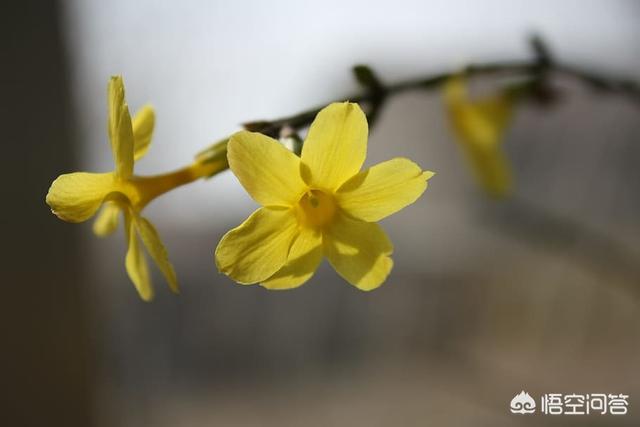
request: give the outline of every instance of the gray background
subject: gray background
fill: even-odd
[[[403,155],[438,173],[423,197],[413,206],[382,222],[395,245],[395,268],[386,283],[373,293],[362,293],[341,280],[325,263],[309,284],[291,292],[269,292],[258,287],[240,287],[216,272],[211,253],[222,234],[247,216],[255,206],[230,173],[180,189],[154,202],[145,212],[162,234],[182,285],[182,296],[171,296],[159,275],[153,275],[158,295],[151,305],[141,302],[125,276],[123,233],[103,241],[93,237],[89,225],[67,225],[52,217],[43,202],[47,186],[57,174],[73,170],[109,170],[112,166],[106,134],[106,84],[109,74],[123,73],[132,109],[152,101],[159,117],[150,154],[136,166],[139,174],[159,173],[185,164],[205,145],[238,129],[242,121],[286,115],[358,91],[348,71],[354,63],[369,63],[389,82],[460,66],[468,62],[528,58],[526,37],[533,29],[543,35],[559,60],[638,80],[639,70],[640,7],[633,1],[587,2],[321,2],[89,2],[73,1],[28,7],[12,14],[6,72],[12,109],[5,115],[8,140],[24,162],[7,162],[11,196],[23,209],[6,209],[7,293],[5,297],[6,417],[14,425],[172,426],[177,425],[325,426],[330,425],[637,425],[640,260],[638,106],[623,98],[595,93],[568,79],[554,80],[564,96],[552,110],[522,104],[508,132],[506,146],[516,170],[517,197],[504,203],[488,200],[478,191],[451,137],[439,93],[411,93],[389,101],[370,140],[368,164]],[[508,413],[509,400],[523,388],[536,397],[544,393],[630,393],[630,417],[517,417]]]

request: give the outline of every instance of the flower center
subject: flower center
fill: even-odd
[[[298,204],[297,214],[300,225],[316,228],[322,227],[331,222],[337,211],[337,205],[333,196],[320,190],[308,190],[301,198]]]

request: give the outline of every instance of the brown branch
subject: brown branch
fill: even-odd
[[[539,37],[533,36],[530,41],[531,47],[535,57],[531,60],[519,61],[510,61],[482,64],[473,64],[466,67],[464,71],[467,76],[472,77],[491,75],[512,75],[528,78],[542,86],[551,74],[565,75],[578,80],[590,88],[603,91],[621,94],[629,97],[640,105],[640,86],[634,81],[610,77],[577,67],[555,62],[546,46]],[[344,97],[337,101],[349,101],[368,105],[367,114],[370,120],[372,115],[376,115],[384,102],[391,96],[414,90],[431,90],[437,88],[448,79],[460,73],[460,70],[442,72],[422,78],[404,81],[389,85],[384,85],[366,66],[355,66],[354,72],[359,81],[365,88],[365,92]],[[243,124],[245,129],[262,133],[274,137],[278,137],[281,130],[286,126],[296,131],[308,127],[323,106],[319,106],[297,114],[272,120],[254,121]]]

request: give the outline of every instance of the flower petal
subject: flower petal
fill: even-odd
[[[143,243],[151,257],[155,262],[167,281],[171,290],[175,293],[179,293],[178,285],[175,271],[169,260],[167,251],[160,238],[155,228],[147,219],[136,214],[133,216],[136,228],[141,238]]]
[[[501,137],[510,122],[513,115],[514,107],[514,100],[512,96],[505,92],[501,92],[496,95],[483,99],[479,100],[474,103],[475,110],[478,115],[484,118],[485,122],[490,123],[490,126],[498,136],[497,140],[502,141]]]
[[[322,235],[317,231],[307,228],[303,228],[293,244],[289,253],[287,263],[271,277],[261,283],[261,286],[271,290],[281,290],[294,288],[300,286],[312,277],[321,262],[323,254],[322,247]]]
[[[320,111],[313,122],[303,146],[301,158],[303,164],[302,175],[306,183],[315,188],[334,191],[344,182],[359,172],[364,162],[366,155],[368,128],[366,117],[357,104],[345,102],[331,104]]]
[[[131,119],[127,105],[125,101],[125,92],[122,76],[112,76],[109,83],[108,91],[109,113],[109,133],[116,170],[117,176],[126,179],[130,178],[133,172],[133,160],[134,140]]]
[[[229,166],[240,182],[253,199],[264,206],[291,206],[297,203],[305,189],[305,185],[300,176],[300,159],[277,141],[264,135],[245,131],[241,131],[232,136],[227,146]]]
[[[476,178],[485,190],[491,195],[498,197],[507,196],[513,191],[513,181],[510,163],[506,155],[501,147],[495,147],[491,149],[479,147],[465,147],[464,150],[468,158]]]
[[[94,222],[93,227],[94,234],[100,237],[105,237],[113,233],[117,227],[119,221],[120,207],[114,202],[106,201],[103,205],[102,209]]]
[[[514,98],[505,92],[489,97],[475,101],[469,99],[464,81],[460,76],[449,80],[445,87],[445,100],[447,104],[450,120],[461,146],[464,151],[479,182],[489,194],[496,196],[505,196],[512,190],[513,181],[509,162],[501,146],[504,132],[513,114]]]
[[[509,121],[511,114],[511,107],[505,98],[501,96],[500,97],[490,98],[475,102],[468,102],[464,103],[456,101],[453,103],[449,104],[449,116],[455,131],[462,142],[487,147],[492,147],[502,142],[502,135]]]
[[[149,105],[145,105],[141,110],[137,112],[133,119],[134,155],[134,161],[136,161],[143,157],[148,151],[151,141],[155,124],[155,113],[153,107]]]
[[[377,221],[398,211],[415,201],[427,189],[427,180],[434,174],[430,172],[424,172],[416,163],[404,158],[397,158],[378,164],[356,175],[343,184],[335,194],[340,207],[350,215],[361,220],[371,222]]]
[[[226,233],[217,246],[215,253],[215,260],[218,269],[238,283],[245,284],[253,284],[266,280],[279,270],[285,263],[293,242],[298,232],[297,220],[290,208],[259,208],[244,223]]]
[[[107,195],[113,191],[114,176],[113,173],[90,173],[79,172],[60,175],[52,184],[46,197],[46,202],[50,207],[53,213],[61,219],[70,222],[82,222],[92,217],[99,208]]]
[[[125,228],[128,245],[128,249],[125,260],[125,265],[129,278],[133,283],[142,299],[149,302],[152,299],[154,294],[150,279],[148,265],[137,235],[135,222],[132,218],[130,212],[125,212]]]
[[[392,269],[393,262],[390,256],[394,248],[385,233],[379,225],[349,218],[345,215],[341,215],[325,235],[323,240],[324,252],[330,263],[339,274],[350,283],[362,290],[368,291],[376,288],[382,284]]]

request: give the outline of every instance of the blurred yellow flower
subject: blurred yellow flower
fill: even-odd
[[[93,216],[102,205],[102,210],[94,224],[93,231],[100,236],[105,236],[113,232],[117,226],[119,214],[123,213],[125,230],[128,246],[125,262],[126,269],[141,298],[148,301],[154,296],[146,259],[139,241],[140,239],[166,279],[172,291],[178,293],[178,286],[173,266],[169,262],[167,252],[154,226],[140,215],[141,210],[154,198],[178,186],[193,181],[211,170],[201,170],[209,167],[197,163],[172,173],[142,178],[133,174],[133,163],[145,155],[149,147],[154,127],[155,115],[152,107],[146,106],[131,120],[126,100],[122,76],[113,76],[108,85],[108,107],[109,111],[108,130],[116,170],[106,173],[91,173],[79,172],[61,175],[52,184],[46,197],[46,202],[56,216],[65,221],[76,223],[85,221]]]
[[[244,131],[234,134],[228,144],[228,160],[230,167],[248,193],[261,205],[244,223],[228,232],[221,240],[215,252],[215,260],[219,270],[241,284],[260,284],[269,289],[287,289],[300,286],[312,276],[325,255],[341,277],[362,290],[371,290],[383,284],[392,267],[392,245],[385,233],[376,222],[414,202],[425,190],[432,172],[426,172],[408,159],[395,158],[360,172],[366,156],[368,129],[366,117],[358,105],[351,103],[334,103],[320,111],[311,126],[299,158],[277,141],[261,134]]]
[[[498,197],[505,196],[511,193],[513,185],[512,175],[510,165],[502,147],[503,135],[512,115],[514,103],[513,97],[509,93],[505,92],[481,99],[475,100],[470,99],[464,77],[459,75],[449,79],[445,85],[444,95],[449,117],[458,140],[470,163],[476,177],[481,186],[491,195]]]

